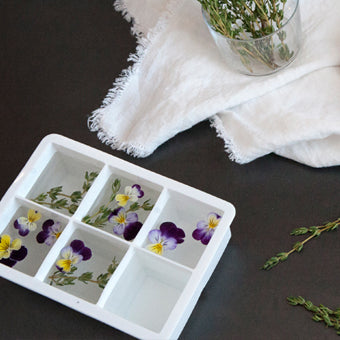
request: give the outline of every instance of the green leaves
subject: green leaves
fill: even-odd
[[[64,209],[68,211],[72,215],[74,214],[87,191],[89,190],[93,182],[98,175],[98,172],[91,172],[85,171],[85,180],[82,186],[83,191],[78,190],[71,193],[70,195],[63,193],[63,186],[54,187],[45,193],[42,193],[32,200],[33,201],[42,205],[46,205],[53,209]]]
[[[285,0],[272,1],[268,0],[198,0],[198,1],[206,12],[208,14],[211,26],[218,32],[230,38],[243,40],[246,34],[247,35],[252,38],[260,38],[269,35],[282,26],[282,24],[284,17],[284,6]]]
[[[324,322],[327,327],[333,327],[337,331],[337,335],[340,335],[340,307],[333,311],[333,310],[321,304],[318,306],[314,305],[311,301],[307,300],[300,296],[296,297],[291,296],[287,298],[288,303],[293,306],[303,306],[307,310],[313,313],[312,320],[319,322]]]
[[[332,231],[337,230],[340,224],[340,217],[334,221],[325,223],[325,224],[320,226],[304,227],[300,227],[293,230],[289,235],[297,236],[309,234],[311,235],[302,241],[299,241],[295,243],[290,251],[278,253],[276,256],[272,257],[265,262],[261,269],[268,270],[272,268],[281,262],[285,261],[288,257],[288,256],[294,252],[300,253],[303,249],[304,245],[312,239],[318,237],[325,231]]]
[[[285,261],[288,258],[289,254],[284,252],[280,252],[282,253],[278,253],[276,256],[272,257],[268,260],[266,262],[261,269],[268,270],[272,268],[281,262]]]
[[[58,286],[75,285],[76,281],[79,281],[85,284],[93,283],[98,285],[102,290],[106,285],[119,264],[115,257],[114,257],[106,272],[101,274],[94,280],[93,277],[93,272],[85,272],[78,276],[74,275],[78,267],[72,266],[70,272],[68,273],[63,272],[59,271],[54,272],[51,276],[49,276],[50,281],[50,285],[54,284]]]
[[[253,71],[250,63],[258,63],[266,66],[272,70],[278,69],[282,63],[290,60],[294,54],[285,42],[286,38],[286,32],[279,29],[283,26],[284,14],[284,9],[286,0],[198,0],[206,14],[207,18],[212,29],[228,38],[237,40],[239,42],[231,41],[230,46],[233,52],[239,55],[241,61],[251,74]],[[259,39],[267,37],[269,38],[248,42],[249,39]],[[271,36],[276,31],[277,35]]]

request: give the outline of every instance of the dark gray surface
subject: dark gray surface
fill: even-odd
[[[267,258],[279,251],[288,250],[295,240],[289,233],[293,228],[303,225],[312,225],[339,217],[340,168],[314,169],[270,154],[247,165],[239,165],[230,161],[223,149],[223,143],[205,121],[167,142],[148,158],[137,159],[111,149],[102,143],[87,128],[87,116],[100,105],[113,81],[128,64],[126,60],[129,54],[135,51],[135,39],[130,35],[129,26],[113,9],[111,0],[20,1],[0,1],[0,145],[1,164],[0,198],[5,193],[40,141],[47,134],[58,133],[97,148],[131,162],[229,201],[235,205],[237,214],[232,226],[232,238],[223,256],[200,298],[182,334],[180,339],[328,339],[336,336],[334,331],[310,320],[310,315],[302,309],[289,306],[285,300],[288,295],[304,295],[317,304],[322,303],[331,307],[340,307],[340,299],[338,285],[339,232],[329,233],[308,245],[301,254],[292,256],[287,262],[267,273],[259,269]],[[33,339],[39,337],[51,339],[130,339],[127,335],[4,279],[0,279],[1,323],[0,338],[5,339]]]

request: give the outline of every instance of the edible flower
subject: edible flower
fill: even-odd
[[[209,242],[215,230],[218,225],[221,218],[221,216],[216,213],[212,212],[210,212],[207,217],[207,221],[203,220],[198,222],[195,229],[192,234],[193,238],[197,240],[202,242],[202,244],[207,245]]]
[[[142,227],[142,223],[138,221],[138,215],[134,212],[128,212],[122,207],[118,207],[109,215],[108,220],[109,222],[114,224],[113,231],[116,235],[123,235],[126,240],[130,240],[134,239],[141,228]]]
[[[14,223],[14,228],[19,230],[19,235],[24,236],[26,236],[30,231],[34,231],[37,227],[36,223],[35,222],[39,220],[41,218],[41,214],[37,211],[32,209],[28,209],[27,217],[19,217]]]
[[[22,247],[22,243],[20,239],[14,239],[11,243],[11,237],[8,235],[2,235],[0,239],[0,263],[1,263],[7,266],[12,267],[19,261],[23,260],[27,255],[27,248],[23,246]]]
[[[135,184],[131,186],[126,186],[124,190],[124,194],[117,194],[115,199],[118,203],[119,206],[123,206],[124,207],[127,203],[128,201],[135,202],[140,198],[144,196],[144,192],[142,190],[140,185],[136,184]]]
[[[62,259],[58,260],[56,264],[57,269],[63,272],[67,273],[71,271],[73,265],[79,264],[81,261],[85,261],[90,259],[92,255],[91,249],[85,246],[83,241],[79,240],[75,240],[71,242],[70,246],[67,246],[62,249],[61,252]]]
[[[62,226],[60,222],[55,222],[51,219],[48,219],[43,223],[42,228],[43,230],[38,233],[36,237],[37,242],[40,243],[44,243],[49,246],[53,245],[55,242],[59,237],[62,231]]]
[[[152,243],[147,246],[147,249],[159,255],[163,255],[163,252],[169,250],[174,250],[177,246],[177,244],[183,243],[185,235],[183,229],[177,227],[174,223],[170,222],[165,222],[160,225],[159,231],[158,229],[151,230],[148,235],[148,239]]]

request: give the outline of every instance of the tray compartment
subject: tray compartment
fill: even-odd
[[[193,237],[193,233],[199,222],[204,221],[208,224],[210,218],[215,216],[210,216],[211,213],[215,214],[216,218],[215,222],[219,222],[223,215],[223,211],[218,208],[175,191],[169,190],[167,201],[163,210],[159,216],[154,226],[144,241],[143,247],[150,249],[151,245],[154,244],[153,252],[164,251],[160,255],[189,267],[194,268],[205,250],[207,246]],[[174,237],[179,236],[177,245],[165,244],[163,242],[170,236]],[[172,227],[169,225],[175,225],[178,229],[182,229],[185,235],[183,239],[183,233],[179,232],[166,232]],[[214,228],[209,228],[216,230],[211,231],[212,237],[219,226],[218,225]],[[161,247],[158,241],[162,239],[164,246]],[[153,230],[158,230],[157,235]]]
[[[111,168],[111,174],[105,184],[94,203],[86,215],[82,219],[83,222],[129,241],[134,239],[149,215],[153,207],[157,201],[162,190],[161,186],[129,173],[117,169]],[[131,198],[126,200],[127,196]]]
[[[15,199],[11,207],[12,211],[12,216],[5,222],[4,227],[1,231],[1,236],[8,235],[13,248],[13,240],[20,240],[21,246],[27,249],[27,255],[21,260],[25,250],[20,248],[20,253],[11,252],[9,259],[20,259],[15,263],[6,260],[4,264],[9,266],[13,264],[13,268],[29,275],[34,276],[47,255],[65,228],[68,222],[67,218],[55,213],[54,212],[21,199]]]
[[[40,175],[32,186],[26,197],[31,200],[35,200],[35,202],[39,203],[39,199],[37,199],[41,194],[45,194],[53,188],[62,186],[62,193],[57,195],[57,200],[63,199],[67,200],[66,206],[69,207],[74,204],[71,208],[58,208],[55,204],[54,206],[48,205],[51,201],[51,199],[48,194],[44,202],[48,202],[47,206],[57,209],[64,214],[70,216],[76,211],[76,208],[84,197],[86,193],[83,186],[85,182],[89,187],[93,182],[93,178],[96,176],[91,176],[91,172],[98,175],[103,166],[103,163],[66,148],[57,145],[51,153],[51,159],[43,169]],[[74,202],[67,196],[71,196],[75,192],[80,192],[82,193],[77,202]],[[71,198],[75,198],[78,196],[74,196]],[[87,172],[88,177],[85,176]],[[66,196],[60,195],[65,194]]]
[[[122,274],[104,305],[105,309],[119,316],[154,332],[159,333],[168,319],[172,311],[179,299],[191,275],[191,271],[164,260],[146,252],[136,249],[136,252]]]
[[[74,229],[67,241],[60,247],[57,258],[54,258],[53,263],[45,277],[44,282],[64,291],[93,303],[97,302],[103,290],[127,251],[129,246],[125,242],[113,237],[109,237],[87,227],[74,223],[72,226]]]

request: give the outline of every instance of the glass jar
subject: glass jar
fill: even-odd
[[[299,0],[287,0],[284,7],[284,16],[279,28],[270,34],[262,37],[253,39],[247,34],[244,39],[233,39],[218,32],[211,26],[209,14],[202,8],[203,18],[214,40],[219,51],[226,62],[234,69],[241,73],[249,75],[268,75],[283,69],[295,59],[301,46],[301,24],[299,8]]]

